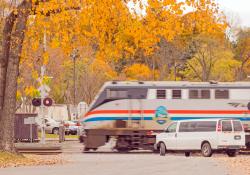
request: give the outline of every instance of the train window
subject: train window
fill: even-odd
[[[229,99],[229,90],[215,90],[215,99]]]
[[[127,91],[123,90],[108,90],[107,93],[107,98],[111,99],[128,98],[128,95]]]
[[[189,98],[192,99],[210,99],[210,90],[189,90]]]
[[[157,95],[157,99],[166,99],[166,90],[157,90],[157,94],[155,95]]]
[[[201,90],[201,99],[210,99],[210,90]]]
[[[180,90],[172,90],[172,99],[181,99],[182,97],[182,91]]]
[[[199,94],[198,90],[189,90],[189,98],[192,99],[199,99]]]

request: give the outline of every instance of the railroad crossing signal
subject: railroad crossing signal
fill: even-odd
[[[47,97],[48,98],[44,98],[43,100],[40,98],[34,98],[32,101],[32,105],[36,107],[38,107],[42,105],[42,104],[47,107],[52,106],[53,102],[53,100],[51,98]]]
[[[48,97],[48,95],[50,91],[50,89],[47,85],[43,84],[45,85],[41,85],[38,89],[42,98],[45,98],[47,95]]]
[[[34,98],[32,101],[32,105],[36,107],[42,106],[41,105],[41,99],[39,98]]]

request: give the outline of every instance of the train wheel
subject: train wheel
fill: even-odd
[[[84,148],[84,152],[87,151],[91,150],[88,148]]]
[[[126,153],[130,151],[128,148],[123,148],[125,147],[121,148],[123,147],[119,148],[116,148],[116,150],[120,153]]]

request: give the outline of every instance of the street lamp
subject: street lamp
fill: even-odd
[[[76,113],[76,60],[79,56],[78,49],[73,49],[72,54],[71,52],[71,57],[73,61],[73,66],[74,64],[73,69],[73,76],[74,88],[73,101],[74,109],[74,113]]]

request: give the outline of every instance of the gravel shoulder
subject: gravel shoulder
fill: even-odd
[[[217,174],[224,175],[228,175],[229,171],[221,163],[216,161],[212,158],[194,157],[190,157],[188,158],[182,155],[170,155],[163,157],[156,154],[144,154],[132,153],[128,154],[100,153],[88,154],[70,154],[66,155],[65,159],[69,160],[70,162],[63,165],[46,166],[26,167],[12,168],[0,169],[0,175],[4,174],[13,175],[52,175],[56,174],[65,175],[71,174],[78,175],[86,174],[97,175],[136,175],[140,174],[147,175],[167,175],[178,175],[182,174],[189,175],[199,174],[206,175]]]
[[[250,155],[238,155],[240,156],[230,158],[228,157],[217,157],[214,159],[226,167],[230,172],[230,174],[237,175],[250,175]]]

